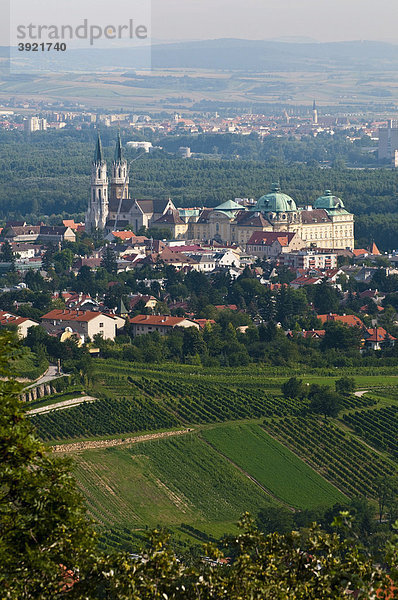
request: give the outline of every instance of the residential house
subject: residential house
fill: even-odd
[[[281,253],[279,260],[280,264],[287,267],[306,269],[316,268],[317,269],[333,269],[337,268],[337,255],[333,253],[329,253],[319,252],[315,250],[303,249],[296,251],[286,251],[289,253]]]
[[[364,336],[363,345],[364,349],[381,350],[386,347],[390,347],[395,345],[396,338],[389,334],[387,332],[383,327],[376,327],[372,328],[366,329]]]
[[[19,338],[26,338],[27,334],[30,327],[38,326],[40,324],[33,320],[15,315],[6,311],[0,310],[0,327],[3,328],[16,327]]]
[[[105,339],[113,340],[116,337],[117,325],[116,319],[110,315],[88,310],[60,309],[54,309],[41,317],[42,325],[50,335],[61,335],[65,330],[69,330],[80,335],[85,342],[88,338],[92,339],[95,335],[99,334]]]
[[[144,304],[143,308],[147,309],[154,310],[158,302],[158,301],[154,296],[150,295],[135,294],[129,298],[129,303],[130,311],[134,310],[137,304],[141,302]]]
[[[299,250],[305,247],[305,243],[296,232],[282,232],[256,231],[251,236],[246,245],[247,252],[252,255],[262,258],[275,258],[281,255],[281,254]]]
[[[174,317],[162,315],[138,315],[129,320],[132,327],[132,332],[134,336],[143,335],[157,331],[160,335],[164,335],[171,331],[177,327],[187,328],[194,327],[199,330],[200,326],[199,324],[192,320],[187,319],[183,317]]]
[[[329,314],[318,315],[318,319],[320,319],[323,324],[327,322],[339,322],[344,324],[350,327],[360,327],[361,329],[365,329],[363,322],[357,316],[353,315],[345,315],[347,314],[339,315],[331,313]]]

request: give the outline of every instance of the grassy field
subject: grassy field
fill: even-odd
[[[76,474],[79,485],[86,498],[90,514],[103,528],[126,527],[139,530],[160,525],[177,528],[182,522],[203,529],[210,529],[221,533],[235,530],[236,521],[246,509],[255,514],[263,507],[277,503],[219,454],[195,435],[187,436],[143,443],[130,447],[86,451],[76,456]]]
[[[217,427],[203,431],[204,438],[208,441],[218,450],[247,472],[276,496],[291,506],[302,509],[331,505],[343,501],[347,498],[306,464],[281,444],[274,440],[257,425],[251,424],[238,425]]]
[[[90,513],[105,533],[107,546],[133,548],[146,529],[162,524],[170,528],[177,539],[203,541],[207,535],[218,537],[224,533],[235,532],[237,520],[246,509],[255,516],[261,508],[268,506],[287,506],[297,510],[331,505],[362,494],[374,501],[377,476],[394,474],[397,460],[385,450],[394,451],[397,420],[392,420],[381,441],[371,433],[378,428],[355,427],[355,414],[383,416],[390,407],[398,407],[398,387],[392,369],[385,373],[359,372],[356,378],[357,386],[371,390],[362,397],[346,400],[338,419],[326,419],[308,414],[299,401],[285,401],[280,394],[280,384],[288,378],[287,373],[261,369],[203,369],[187,365],[158,366],[96,361],[95,385],[85,391],[99,398],[97,402],[35,418],[44,438],[65,442],[77,440],[127,437],[133,432],[156,432],[188,426],[194,429],[193,434],[105,449],[88,450],[76,455],[76,474],[79,485],[87,500]],[[304,382],[334,385],[336,379],[351,372],[342,368],[337,374],[327,370],[302,374]],[[192,528],[202,533],[203,539],[193,532]]]

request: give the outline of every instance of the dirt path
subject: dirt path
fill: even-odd
[[[187,429],[183,430],[172,431],[150,434],[122,439],[100,440],[83,442],[79,442],[68,444],[56,445],[52,447],[52,452],[66,453],[79,452],[94,449],[100,449],[124,445],[131,445],[137,443],[158,440],[170,437],[182,435],[190,433],[194,431],[194,429]]]
[[[75,398],[57,403],[51,404],[33,409],[32,409],[26,413],[28,415],[45,414],[49,412],[63,410],[69,408],[75,407],[85,402],[93,402],[97,400],[97,398],[89,396],[80,396],[82,397]]]
[[[354,392],[354,394],[355,396],[360,398],[361,397],[366,393],[370,391],[368,390],[360,390],[362,391],[358,391]]]

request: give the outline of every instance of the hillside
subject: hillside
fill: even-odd
[[[57,452],[68,450],[71,442],[81,444],[71,448],[76,461],[76,475],[90,512],[102,530],[102,543],[109,548],[136,547],[146,527],[155,527],[160,523],[169,526],[178,540],[198,541],[235,531],[235,524],[242,511],[248,510],[255,515],[268,507],[294,512],[311,509],[324,509],[362,495],[376,503],[378,477],[392,476],[397,468],[395,441],[398,434],[398,421],[390,416],[398,411],[398,390],[395,374],[357,370],[356,385],[370,391],[363,395],[346,397],[337,418],[328,420],[307,413],[308,406],[301,400],[286,400],[281,396],[280,385],[290,375],[278,369],[203,369],[189,365],[149,366],[98,360],[89,392],[99,400],[56,410],[63,397],[57,398],[50,412],[31,417],[41,437],[56,445]],[[303,375],[305,383],[319,383],[335,386],[336,372],[315,370]],[[339,375],[352,375],[348,369],[340,369]],[[117,439],[118,446],[108,447],[111,439]],[[167,439],[155,433],[170,431]],[[91,441],[85,449],[84,440],[97,441],[97,448]],[[41,405],[55,401],[49,396]]]

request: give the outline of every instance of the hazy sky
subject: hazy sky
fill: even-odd
[[[398,40],[398,2],[394,0],[152,0],[153,26],[153,37],[164,38],[201,38],[234,37],[253,39],[267,39],[284,36],[306,36],[322,41],[370,39]]]
[[[358,39],[398,41],[398,1],[392,0],[152,0],[152,37],[157,40],[203,39],[226,37],[235,37],[251,39],[269,39],[292,36],[313,38],[320,41],[359,40]],[[88,18],[100,20],[108,15],[110,10],[114,21],[122,22],[134,16],[134,4],[140,0],[115,0],[106,3],[96,0],[11,0],[14,6],[19,5],[29,7],[26,12],[30,13],[36,5],[32,14],[43,19],[50,5],[52,9],[56,6],[59,13],[68,15],[69,20]],[[10,0],[0,0],[0,43],[5,43],[8,24],[6,7]]]

